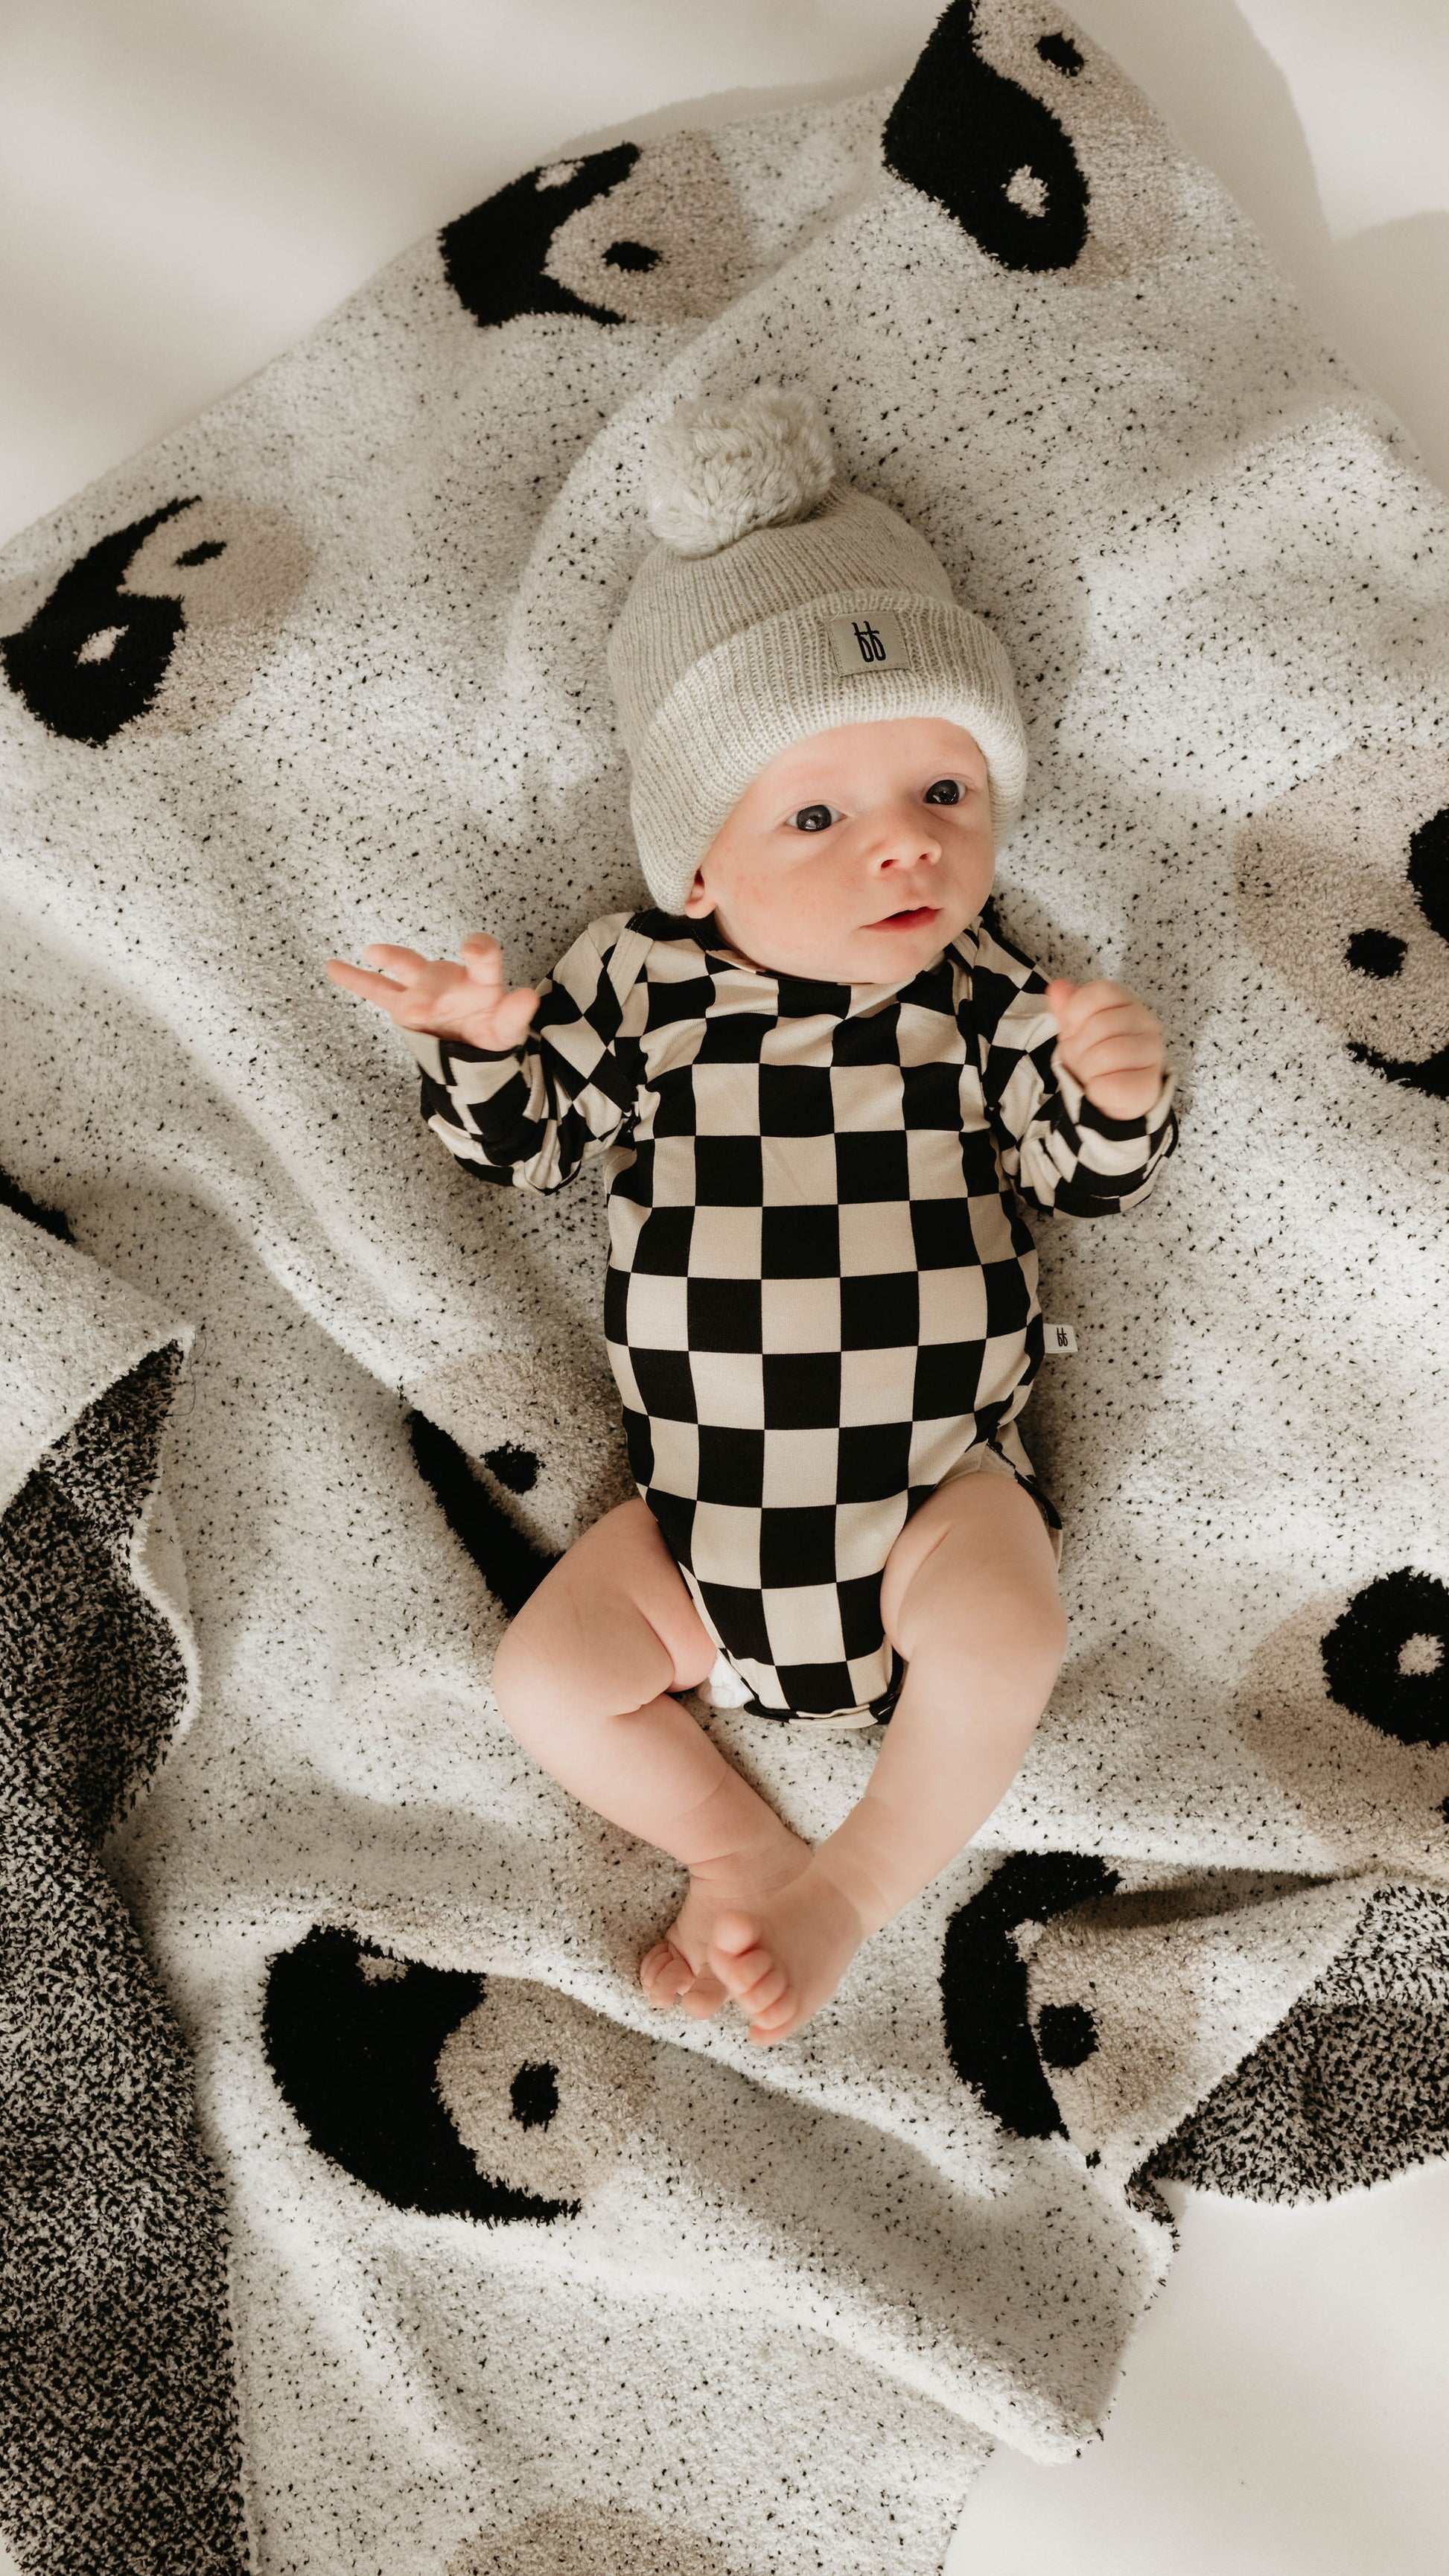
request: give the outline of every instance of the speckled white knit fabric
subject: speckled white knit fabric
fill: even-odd
[[[1379,1983],[1394,2082],[1394,1996],[1442,1992],[1420,1924],[1449,1882],[1449,1532],[1442,1240],[1449,1017],[1449,511],[1394,426],[1315,337],[1238,214],[1095,47],[1037,0],[956,0],[907,89],[551,164],[394,264],[286,358],[14,544],[0,561],[6,925],[0,1162],[98,1264],[196,1336],[166,1464],[200,1657],[197,1714],[109,1855],[196,2056],[199,2117],[230,2196],[232,2321],[257,2576],[874,2575],[933,2571],[991,2440],[1062,2458],[1103,2422],[1120,2352],[1167,2262],[1170,2231],[1134,2176],[1353,1948],[1357,1998],[1378,1922],[1430,1964]],[[509,1599],[628,1486],[601,1336],[602,1197],[480,1191],[426,1137],[401,1041],[322,980],[323,959],[382,937],[442,951],[487,926],[520,980],[546,969],[588,920],[641,901],[605,646],[643,549],[643,443],[679,397],[761,378],[814,391],[851,481],[903,511],[1010,653],[1032,748],[1024,818],[998,859],[999,918],[1053,972],[1121,977],[1158,1011],[1182,1085],[1183,1142],[1152,1201],[1124,1222],[1038,1224],[1044,1309],[1077,1343],[1045,1364],[1022,1429],[1064,1520],[1068,1656],[1028,1765],[973,1847],[860,1953],[834,2002],[784,2047],[650,2011],[633,1967],[678,1900],[677,1873],[557,1790],[500,1726],[487,1678]],[[722,1745],[801,1831],[830,1831],[869,1775],[872,1744],[703,1711]]]

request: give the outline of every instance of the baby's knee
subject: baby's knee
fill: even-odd
[[[1013,1672],[1020,1680],[1035,1679],[1044,1694],[1052,1688],[1065,1656],[1068,1623],[1058,1594],[1037,1583],[1005,1584],[977,1602],[964,1620],[942,1603],[939,1616],[943,1634],[953,1637],[958,1648],[965,1645],[977,1660],[986,1659]]]
[[[528,1744],[602,1718],[631,1715],[674,1685],[674,1664],[668,1650],[636,1604],[612,1584],[572,1581],[566,1559],[546,1580],[506,1630],[495,1653],[491,1683],[499,1712],[510,1729]]]
[[[579,1620],[573,1600],[559,1585],[556,1579],[540,1587],[505,1631],[493,1658],[492,1688],[501,1715],[513,1730],[528,1740],[539,1727],[598,1714],[602,1706],[587,1620]]]
[[[1067,1620],[1054,1568],[1043,1561],[1044,1552],[1034,1550],[1029,1560],[1019,1559],[999,1567],[978,1601],[978,1616],[991,1620],[1000,1633],[1015,1641],[1023,1653],[1056,1671],[1064,1657],[1067,1640]]]

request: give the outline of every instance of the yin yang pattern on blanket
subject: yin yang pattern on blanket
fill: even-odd
[[[945,1934],[940,1982],[946,2043],[954,2070],[1004,2128],[1016,2136],[1041,2138],[1067,2133],[1043,2067],[1080,2064],[1096,2045],[1095,2026],[1088,2006],[1049,2006],[1034,2035],[1029,2017],[1027,1967],[1014,1938],[1024,1924],[1043,1922],[1117,1888],[1119,1875],[1099,1858],[1067,1853],[1012,1855],[973,1898],[952,1915]]]
[[[1344,1956],[1321,1975],[1279,2025],[1141,2169],[1132,2186],[1140,2208],[1161,2215],[1151,2184],[1169,2175],[1252,2196],[1284,2199],[1361,2184],[1443,2150],[1449,2131],[1449,1898],[1432,1886],[1376,1893]],[[1388,1868],[1442,1878],[1449,1845],[1449,1587],[1419,1568],[1405,1565],[1358,1588],[1326,1626],[1320,1601],[1289,1617],[1259,1648],[1235,1695],[1243,1739],[1265,1770],[1291,1784],[1304,1820],[1370,1873]],[[940,1984],[952,2065],[1012,2134],[1042,2136],[1075,2129],[1072,2074],[1106,2048],[1098,2105],[1140,2045],[1140,2023],[1115,1971],[1084,1935],[1078,1946],[1080,1988],[1031,2007],[1023,1933],[1086,1906],[1106,1948],[1135,1917],[1119,1871],[1099,1860],[1024,1853],[1007,1860],[948,1926]],[[1215,1899],[1208,1879],[1176,1900],[1186,1914],[1261,1902],[1267,1911],[1296,1884],[1269,1868],[1253,1896],[1228,1872]],[[1158,2030],[1159,2078],[1175,2042]],[[1174,1913],[1170,1889],[1148,1902]]]
[[[1404,1746],[1442,1747],[1449,1743],[1449,1586],[1418,1569],[1405,1566],[1379,1578],[1360,1591],[1322,1640],[1322,1655],[1330,1693],[1335,1702]]]
[[[487,1490],[462,1448],[423,1414],[410,1413],[407,1424],[415,1461],[454,1531],[504,1608],[515,1616],[557,1559],[537,1549]],[[482,1463],[505,1489],[526,1493],[537,1471],[536,1462],[513,1443],[484,1452]]]
[[[885,165],[901,180],[941,206],[987,258],[1011,271],[1062,276],[1086,287],[1143,270],[1160,261],[1181,239],[1172,140],[1143,97],[1099,48],[1049,6],[1023,9],[1019,0],[956,0],[941,18],[890,112],[881,138]]]
[[[209,500],[192,495],[170,501],[98,539],[65,569],[21,625],[0,639],[0,665],[12,689],[37,721],[64,740],[100,748],[124,733],[177,734],[211,723],[245,693],[307,579],[312,548],[284,510],[230,496]]]
[[[532,169],[444,228],[439,238],[445,273],[459,300],[481,326],[498,325],[526,315],[575,314],[603,323],[671,323],[706,318],[725,308],[744,284],[752,263],[748,231],[735,191],[707,133],[687,130],[641,146],[627,141],[604,150]]]
[[[1075,926],[1087,955],[1105,925],[1127,929],[1120,955],[1151,961],[1151,996],[1194,1052],[1205,1149],[1218,1119],[1223,1187],[1202,1188],[1206,1149],[1169,1195],[1164,1240],[1202,1258],[1198,1306],[1174,1284],[1155,1310],[1176,1329],[1175,1379],[1145,1398],[1142,1451],[1154,1506],[1160,1496],[1162,1552],[1142,1548],[1154,1572],[1146,1611],[1110,1601],[1100,1626],[1107,1685],[1087,1712],[1096,1741],[1123,1757],[1108,1780],[1127,1800],[1151,1764],[1130,1759],[1149,1741],[1154,1710],[1176,1730],[1160,1768],[1170,1775],[1179,1750],[1188,1756],[1154,1817],[1170,1844],[1194,1796],[1192,1751],[1199,1713],[1216,1745],[1245,1751],[1262,1804],[1222,1791],[1220,1813],[1201,1829],[1230,1835],[1320,1834],[1329,1873],[1378,1864],[1442,1872],[1449,1826],[1445,1565],[1429,1509],[1415,1522],[1395,1481],[1406,1463],[1417,1477],[1428,1440],[1417,1437],[1414,1391],[1433,1373],[1430,1337],[1413,1327],[1410,1303],[1428,1275],[1421,1230],[1434,1223],[1435,1117],[1448,1027],[1433,992],[1443,990],[1446,774],[1433,771],[1432,708],[1443,656],[1432,645],[1443,580],[1410,549],[1434,508],[1380,427],[1347,456],[1344,423],[1362,419],[1361,394],[1319,357],[1288,293],[1263,281],[1255,252],[1209,177],[1164,145],[1150,112],[1083,33],[1038,0],[954,0],[891,121],[884,179],[870,175],[855,231],[831,226],[825,262],[797,262],[700,343],[698,380],[779,369],[798,352],[854,469],[908,511],[949,532],[944,554],[1017,641],[1043,634],[1022,673],[1041,763],[1035,818],[1007,862],[1030,910],[1058,933]],[[720,307],[719,269],[743,258],[710,170],[664,213],[648,204],[653,144],[552,161],[477,209],[474,259],[460,227],[422,246],[319,335],[194,431],[83,495],[53,526],[32,532],[14,559],[20,567],[0,588],[0,639],[31,638],[18,655],[1,655],[0,708],[16,756],[19,797],[54,795],[54,859],[78,880],[78,851],[98,866],[98,899],[85,933],[103,985],[108,942],[134,925],[138,814],[157,854],[156,883],[168,895],[177,882],[166,816],[132,795],[154,737],[186,725],[206,728],[250,670],[263,684],[223,740],[163,745],[165,772],[213,811],[220,750],[238,787],[229,860],[276,811],[278,731],[294,712],[328,788],[344,727],[338,713],[365,695],[382,751],[396,765],[384,799],[361,796],[358,935],[374,936],[377,890],[397,885],[391,829],[404,813],[411,846],[432,823],[442,852],[438,900],[397,936],[466,928],[466,886],[486,881],[505,908],[521,866],[528,890],[518,916],[531,925],[550,900],[549,934],[560,930],[561,887],[578,897],[577,919],[632,896],[608,871],[621,803],[586,814],[558,762],[556,715],[585,730],[575,775],[598,797],[598,692],[605,615],[620,596],[638,537],[635,481],[639,420],[684,346],[688,325]],[[1032,1964],[1075,1917],[1110,1928],[1132,1900],[1108,1888],[1118,1863],[1092,1857],[1116,1827],[1089,1763],[1086,1784],[1033,1820],[1069,1850],[1008,1855],[948,1928],[921,1944],[911,1994],[925,2012],[898,2054],[894,2048],[849,2060],[826,2022],[798,2049],[809,2082],[813,2045],[829,2072],[845,2069],[863,2114],[834,2170],[809,2151],[788,2168],[826,2206],[880,2110],[873,2069],[922,2082],[957,2140],[983,2138],[994,2208],[1009,2227],[1016,2176],[1050,2168],[1054,2202],[1082,2184],[1074,2091],[1125,2061],[1120,2035],[1132,1995],[1062,1982],[1033,2010]],[[595,2161],[568,2147],[571,2106],[586,2092],[615,2103],[613,2072],[590,2073],[574,2090],[572,2070],[594,2064],[547,2008],[531,2020],[535,1991],[522,1975],[440,1984],[471,1972],[455,1922],[439,1921],[424,1946],[414,1923],[382,1928],[371,1918],[341,1963],[362,1993],[356,2024],[365,2038],[378,2001],[420,2025],[416,2048],[382,2051],[399,2093],[432,2105],[458,2152],[448,2169],[461,2197],[441,2232],[478,2281],[533,2264],[539,2288],[556,2286],[577,2254],[598,2179],[615,2151],[606,2139]],[[1411,1908],[1380,1909],[1366,1925],[1352,1975],[1322,1981],[1177,2139],[1178,2171],[1223,2189],[1291,2196],[1369,2179],[1449,2141],[1442,2041],[1449,2020],[1445,1903],[1434,1888],[1415,1888]],[[564,1541],[558,1512],[534,1515],[526,1452],[538,1487],[592,1494],[518,1367],[502,1398],[495,1374],[464,1429],[457,1415],[439,1414],[467,1442],[467,1455],[422,1416],[400,1431],[401,1489],[485,1644]],[[714,2566],[709,2541],[652,2527],[671,2499],[654,2482],[697,2469],[677,2416],[662,2405],[641,2431],[637,2522],[591,2493],[581,2506],[561,2474],[546,2505],[525,2478],[522,2491],[494,2493],[420,2535],[416,2487],[398,2497],[404,2546],[430,2546],[451,2576],[563,2576],[573,2565],[658,2567],[659,2576],[736,2576]],[[17,1047],[13,1146],[6,1146],[28,1214],[54,1198],[89,1243],[96,1205],[124,1208],[143,1260],[151,1248],[140,1226],[147,1188],[172,1189],[177,1167],[149,1132],[130,1132],[130,1101],[113,1070],[111,1123],[94,1115],[82,1051],[50,1050],[55,1080]],[[399,639],[415,678],[426,669],[444,572],[464,553],[462,522],[496,517],[529,566],[521,591],[512,569],[473,584],[465,567],[470,617],[484,597],[524,642],[540,630],[559,656],[479,665],[481,704],[501,674],[502,744],[474,773],[473,815],[487,809],[489,877],[476,839],[459,854],[437,741],[457,739],[456,673],[430,702],[423,686],[390,729]],[[262,2123],[299,2191],[298,2210],[327,2224],[339,2204],[364,2235],[426,2265],[440,2232],[415,2197],[420,2169],[436,2183],[438,2129],[400,2120],[393,2167],[362,2180],[377,2122],[376,2090],[360,2079],[321,2104],[314,2130],[274,2092]],[[1302,648],[1296,675],[1279,660],[1271,691],[1274,721],[1244,765],[1225,764],[1211,720],[1203,727],[1203,647],[1220,631],[1230,652],[1251,564],[1234,540],[1234,484],[1246,443],[1269,439],[1262,606],[1288,599]],[[206,624],[202,585],[219,601],[244,554],[212,515],[221,478],[285,499],[328,560],[314,604],[323,640],[297,650],[299,687],[284,705],[270,644],[283,628],[248,618]],[[1118,1508],[1113,1483],[1136,1433],[1121,1417],[1097,1440],[1078,1382],[1093,1372],[1090,1322],[1079,1335],[1084,1366],[1043,1390],[1045,1446],[1097,1600],[1142,1538],[1141,1487]],[[1217,1592],[1206,1551],[1188,1564],[1199,1471],[1214,1464],[1190,1439],[1172,1438],[1187,1420],[1171,1393],[1211,1348],[1213,1300],[1242,1329],[1237,1392],[1285,1416],[1296,1404],[1291,1452],[1265,1442],[1230,1451],[1227,1474],[1209,1489],[1217,1526],[1246,1541]],[[345,2407],[313,2439],[314,2420],[300,2403],[292,2449],[281,2412],[249,2462],[259,2492],[269,2476],[290,2495],[295,2471],[298,2520],[316,2514],[319,2489],[307,2487],[309,2454],[340,2490],[368,2472],[372,2423],[353,2447]],[[390,531],[425,492],[435,512],[430,524],[408,518],[410,553],[387,601],[374,590],[356,623],[348,622],[344,650],[334,581],[337,495],[357,524]],[[569,1891],[539,1945],[539,1976],[595,1975],[633,1871],[611,1867]],[[1157,732],[1135,746],[1139,770],[1097,768],[1084,797],[1072,802],[1073,724],[1112,716],[1109,682],[1137,691]],[[468,1341],[469,1269],[490,1296],[475,1240],[507,1249],[511,1211],[462,1209],[466,1261],[445,1227],[425,1276]],[[259,1123],[301,1154],[304,1123],[287,1077],[296,1025],[258,1022]],[[1334,579],[1345,549],[1360,548],[1346,617],[1326,623],[1293,578],[1301,526],[1316,518]],[[327,2367],[297,2386],[303,2400],[353,2369],[365,2390],[377,2387],[374,2346],[346,2318],[345,2286],[357,2252],[336,2239],[344,2298],[331,2300]],[[821,2459],[796,2404],[807,2361],[782,2400],[786,2374],[763,2374],[782,2457],[796,2499]],[[249,2292],[240,2361],[251,2400],[279,2386],[280,2335]],[[1307,1222],[1299,1279],[1249,1238],[1245,1216],[1264,1210],[1275,1227],[1281,1188]],[[173,1889],[197,1921],[198,1838],[173,1846],[152,1878],[153,1920],[162,1932]],[[522,1784],[520,1846],[541,1880],[557,1860],[546,1786]],[[774,120],[712,145],[721,172],[775,168]],[[1104,521],[1100,561],[1060,538],[1074,469]],[[402,391],[410,426],[351,477],[370,406]],[[1083,1284],[1107,1292],[1097,1314],[1115,1324],[1155,1312],[1113,1268],[1082,1262]],[[1176,719],[1143,673],[1182,679],[1181,723],[1198,724],[1203,766],[1191,773],[1162,729]],[[425,1866],[433,1813],[420,1801],[388,1808],[405,1838],[417,1830],[417,1871],[399,1841],[398,1883],[410,1898]],[[92,2388],[79,2403],[71,2495],[90,2494],[102,2409]],[[238,2196],[260,2208],[270,2179],[255,2130],[232,2132]],[[1343,1389],[1364,1428],[1363,1467],[1339,1470],[1332,1407],[1319,1396]],[[513,1788],[513,1750],[500,1744],[480,1663],[468,1667],[469,1709]],[[361,1302],[335,1265],[322,1274],[339,1336],[357,1356]],[[560,694],[541,692],[524,739],[504,701],[517,670],[555,675]],[[1185,601],[1177,570],[1194,562],[1218,568],[1216,600],[1193,589],[1179,636],[1164,638],[1160,612]],[[325,1214],[344,1208],[327,1127],[305,1177]],[[456,391],[472,369],[482,463],[452,445]],[[154,2441],[166,2506],[204,2498],[206,2481],[176,2480],[180,2445]],[[1090,600],[1098,635],[1147,594],[1142,626],[1123,624],[1105,671],[1076,610]],[[1167,523],[1173,566],[1154,595],[1143,532],[1143,505]],[[318,1859],[325,1933],[355,1895],[355,1875]],[[286,2042],[295,2063],[336,1990],[319,1974]],[[542,2378],[571,2350],[578,2313],[561,2302],[548,2320]],[[772,2151],[787,2139],[795,2070],[782,2062],[768,2103]],[[987,361],[996,343],[1013,371],[1012,418],[993,411]],[[1205,979],[1174,983],[1181,930],[1201,932]],[[678,2117],[678,2093],[657,2120],[686,2160],[705,2131]],[[939,402],[905,379],[921,347],[939,348]],[[930,2490],[917,2424],[895,2499]],[[282,402],[306,404],[306,433],[280,448],[270,435]],[[1347,757],[1331,800],[1332,765],[1364,721],[1366,681],[1378,738]],[[243,2098],[262,2071],[254,2014],[238,2050]],[[181,611],[152,619],[149,663],[127,620],[136,601]],[[224,1052],[202,1012],[190,1032],[197,1062],[214,1071]],[[270,1789],[277,1776],[274,1729],[243,1741]],[[208,1957],[193,2024],[211,2050],[215,1986]],[[133,708],[105,702],[129,668],[155,680]],[[311,1062],[349,1072],[335,1030],[319,1027]],[[225,1955],[239,1913],[230,1886],[216,1909],[216,1956]],[[329,899],[338,892],[298,830],[292,855]],[[767,2545],[751,2548],[725,2515],[729,2541],[750,2568],[776,2564]],[[1346,454],[1345,479],[1328,492],[1313,479],[1324,454]],[[242,867],[251,923],[266,927],[266,887]],[[533,1313],[500,1294],[488,1323],[532,1326]],[[837,2411],[854,2430],[877,2421],[874,2393]],[[723,2466],[731,2477],[748,2454],[732,2411]],[[1170,522],[1201,494],[1198,534],[1190,547]],[[633,2171],[614,2166],[612,2211],[632,2207]],[[242,1890],[246,1921],[276,1882],[261,1872]],[[44,854],[25,853],[47,901],[57,880]],[[659,2058],[705,2067],[705,2047],[659,2048]],[[500,2218],[506,2193],[556,2208]],[[81,586],[59,591],[69,569],[95,584],[66,634]],[[441,1361],[460,1372],[478,1358],[444,1338]],[[114,536],[137,544],[124,562],[93,559]],[[1245,1603],[1238,1660],[1217,1647]],[[829,163],[837,129],[823,117],[811,129]],[[558,1410],[577,1400],[571,1371],[558,1367]],[[1372,1286],[1404,1252],[1395,1285],[1376,1304]],[[384,1199],[406,1157],[379,1156]],[[581,561],[574,593],[551,567],[572,555]],[[107,1145],[105,1191],[95,1190],[95,1136]],[[1055,1716],[1071,1744],[1070,1674]],[[1057,2272],[1046,2327],[1061,2350]],[[470,1921],[474,1935],[491,1935],[493,1898]],[[1073,855],[1103,853],[1100,875],[1073,868]],[[1332,885],[1311,872],[1326,855],[1344,870]],[[423,2344],[411,2401],[439,2347]],[[564,2407],[544,2411],[544,2431],[564,2434]],[[1241,815],[1235,924],[1231,841]],[[989,2006],[971,2015],[974,1962]],[[583,2488],[601,2476],[596,2449],[581,2465]],[[470,2319],[481,2340],[492,2320],[479,2298]],[[1246,1016],[1239,1028],[1223,1007],[1240,990]],[[186,2412],[197,2415],[194,2370],[184,2373]],[[798,202],[781,187],[779,217],[795,222]],[[942,434],[963,441],[942,475]],[[316,1768],[297,1807],[310,1825]],[[274,1936],[304,1950],[305,1923]],[[128,905],[108,913],[113,883],[128,888]],[[895,2556],[896,2517],[874,2564]],[[190,1975],[174,1938],[164,1964]],[[404,1382],[389,1349],[380,1381]],[[1368,616],[1368,592],[1382,590],[1385,615]],[[288,1908],[300,1873],[289,1867],[281,1895]],[[1253,1287],[1238,1307],[1227,1274]],[[200,2238],[217,2259],[220,2221]],[[248,2005],[255,1999],[254,1953],[246,1961]],[[154,2123],[154,2093],[131,2107]],[[675,2281],[694,2289],[675,2245]],[[361,1150],[365,1129],[347,1118],[352,1147]],[[922,293],[902,332],[896,311]],[[1127,2241],[1103,2230],[1098,2253]],[[508,489],[525,495],[510,525]],[[685,2376],[686,2406],[697,2410],[698,2390]],[[578,624],[566,612],[571,597],[585,601]]]
[[[392,1954],[343,1926],[322,1924],[269,1963],[262,2040],[278,2089],[318,2152],[398,2208],[489,2223],[549,2222],[578,2214],[585,2191],[607,2176],[638,2121],[651,2078],[651,2045],[547,1986],[525,1980],[441,1968]]]
[[[1347,1950],[1149,2160],[1142,2178],[1148,2185],[1172,2177],[1228,2194],[1279,2202],[1321,2197],[1388,2177],[1449,2151],[1449,1898],[1434,1888],[1405,1886],[1377,1892]]]

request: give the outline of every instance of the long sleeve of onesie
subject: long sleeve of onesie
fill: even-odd
[[[523,1044],[514,1050],[490,1051],[416,1032],[403,1032],[423,1072],[423,1116],[458,1160],[487,1182],[551,1193],[565,1185],[585,1163],[618,1140],[634,1109],[642,1062],[638,1042],[622,1033],[623,1009],[646,942],[627,928],[627,917],[620,914],[590,925],[539,988],[539,1003]]]
[[[1166,1067],[1158,1096],[1146,1112],[1129,1119],[1112,1119],[1094,1104],[1059,1056],[1056,1022],[1046,1009],[1044,975],[1009,940],[983,929],[958,1019],[980,1075],[983,1101],[1005,1175],[1021,1196],[1037,1209],[1090,1217],[1123,1212],[1144,1199],[1178,1139],[1173,1068]]]

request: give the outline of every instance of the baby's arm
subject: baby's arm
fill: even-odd
[[[622,915],[590,926],[540,987],[505,992],[499,944],[482,933],[463,942],[463,963],[428,960],[407,949],[374,946],[364,953],[383,970],[369,973],[333,959],[327,970],[332,979],[386,1010],[403,1032],[423,1072],[423,1116],[462,1165],[483,1180],[550,1192],[564,1185],[588,1158],[616,1139],[636,1104],[639,1050],[620,1031],[628,952],[621,952]]]
[[[970,995],[962,1007],[962,1030],[977,1056],[987,1114],[996,1136],[1002,1170],[1024,1198],[1037,1207],[1086,1217],[1121,1212],[1143,1200],[1178,1139],[1174,1075],[1163,1050],[1161,1029],[1153,1014],[1122,985],[1102,980],[1077,986],[1064,977],[1047,981],[1019,950],[983,930]]]

